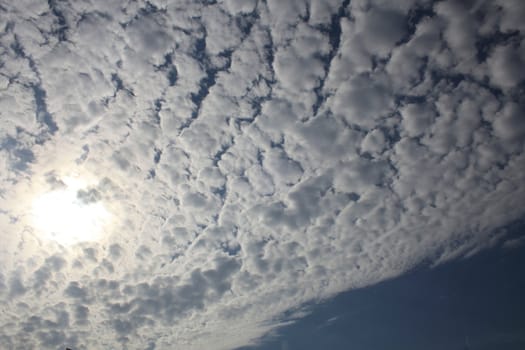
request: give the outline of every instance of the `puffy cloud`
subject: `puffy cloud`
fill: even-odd
[[[358,76],[347,83],[343,83],[335,95],[332,109],[337,115],[341,117],[350,124],[354,124],[359,127],[368,128],[372,128],[377,125],[380,118],[386,117],[393,104],[393,99],[387,88],[381,84],[366,76]]]
[[[514,45],[497,46],[486,61],[489,67],[489,76],[492,82],[497,86],[505,89],[514,87],[523,81],[525,77],[522,67],[525,64],[524,59],[524,51],[522,48],[521,53]]]
[[[406,34],[407,23],[403,14],[395,11],[384,10],[378,7],[363,13],[356,11],[356,30],[361,36],[365,46],[371,54],[381,56],[386,56],[392,49]]]
[[[522,14],[525,8],[520,1],[477,2],[431,1],[230,1],[217,2],[169,1],[14,2],[5,5],[0,17],[6,28],[0,38],[0,162],[4,170],[0,176],[0,300],[4,308],[0,320],[0,342],[8,349],[106,348],[187,349],[231,349],[249,344],[281,324],[284,316],[305,303],[396,276],[421,263],[437,264],[456,257],[469,256],[499,241],[511,248],[522,240],[506,240],[504,228],[523,217],[525,208],[523,67],[524,55]],[[68,244],[48,238],[34,222],[33,201],[49,191],[67,191],[74,187],[73,206],[102,205],[111,217],[98,240]]]
[[[496,135],[506,140],[521,142],[525,133],[525,111],[522,105],[515,103],[509,103],[503,107],[502,111],[498,113],[494,122],[494,128]]]

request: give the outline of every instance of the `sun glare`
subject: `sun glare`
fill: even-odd
[[[87,185],[77,179],[71,178],[63,179],[64,186],[58,189],[42,194],[35,199],[32,204],[32,214],[33,226],[43,238],[55,241],[62,245],[71,245],[82,242],[91,241],[97,241],[101,239],[105,229],[110,220],[110,214],[105,208],[101,201],[91,201],[83,199],[79,196],[79,191],[86,190]]]

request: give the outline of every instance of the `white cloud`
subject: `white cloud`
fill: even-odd
[[[386,56],[399,41],[403,38],[406,33],[406,20],[402,13],[394,11],[385,11],[378,7],[362,13],[356,11],[356,29],[361,36],[365,46],[371,54],[381,56]]]
[[[523,49],[519,52],[517,48],[512,45],[497,46],[488,59],[487,63],[489,67],[489,77],[494,84],[505,89],[514,87],[521,82],[525,77],[522,67],[525,65]]]
[[[0,300],[4,308],[0,320],[0,342],[8,349],[106,348],[191,349],[230,349],[255,342],[261,335],[282,324],[283,312],[348,289],[365,286],[397,275],[424,261],[437,264],[459,256],[470,255],[503,239],[502,228],[523,217],[525,207],[523,73],[522,6],[519,1],[501,2],[500,10],[488,2],[461,4],[451,1],[350,1],[326,1],[227,1],[208,4],[189,1],[109,2],[12,2],[0,14],[6,29],[0,39],[0,161],[4,170],[0,176]],[[101,241],[67,246],[45,239],[31,224],[31,203],[38,195],[62,187],[66,176],[80,176],[90,183],[78,198],[102,201],[112,217]]]
[[[435,115],[435,111],[433,111],[433,107],[423,104],[409,104],[400,108],[400,112],[403,118],[402,124],[404,130],[408,135],[412,137],[416,137],[420,136],[426,132],[430,131],[430,128],[434,121]]]
[[[349,82],[341,84],[334,98],[332,109],[336,115],[340,116],[350,124],[365,128],[372,128],[377,125],[380,118],[386,117],[393,104],[393,99],[387,88],[381,84],[366,76],[357,76]]]

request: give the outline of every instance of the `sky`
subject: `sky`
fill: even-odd
[[[482,252],[468,259],[457,259],[431,269],[419,267],[396,278],[363,288],[349,291],[317,305],[311,304],[302,308],[307,312],[300,318],[288,317],[287,320],[293,322],[266,335],[257,345],[242,347],[242,350],[303,350],[326,349],[342,350],[351,349],[398,350],[440,350],[444,349],[461,350],[490,350],[494,349],[519,350],[525,348],[525,304],[522,299],[525,294],[525,277],[522,270],[525,265],[525,244],[511,246],[502,244]],[[519,225],[512,225],[510,234],[522,236],[525,226],[522,221]]]
[[[289,334],[289,340],[279,338],[276,346],[295,348],[294,325],[308,331],[308,320],[334,303],[349,313],[372,303],[371,320],[396,303],[388,291],[417,295],[422,288],[438,293],[443,271],[462,276],[454,267],[471,261],[480,277],[471,284],[484,287],[502,275],[480,273],[499,257],[522,252],[523,230],[514,229],[525,220],[525,21],[525,6],[521,0],[436,1],[422,0],[235,0],[213,1],[0,0],[0,325],[0,343],[4,349],[228,349],[263,347],[277,335]],[[335,314],[322,321],[345,327],[349,319]],[[359,340],[345,337],[347,348]],[[452,323],[458,313],[443,314]],[[361,350],[376,349],[366,343]]]

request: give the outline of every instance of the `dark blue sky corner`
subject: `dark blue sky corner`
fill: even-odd
[[[342,293],[328,300],[305,305],[303,317],[297,318],[282,316],[281,321],[286,325],[275,328],[252,346],[242,347],[238,350],[303,349],[317,349],[321,348],[346,349],[350,346],[357,350],[400,349],[482,349],[487,350],[504,346],[505,349],[518,350],[525,346],[525,303],[521,300],[525,290],[525,277],[522,272],[525,265],[525,220],[521,219],[502,229],[504,233],[484,249],[474,254],[467,253],[436,266],[430,261],[423,262],[404,274],[374,285]]]

